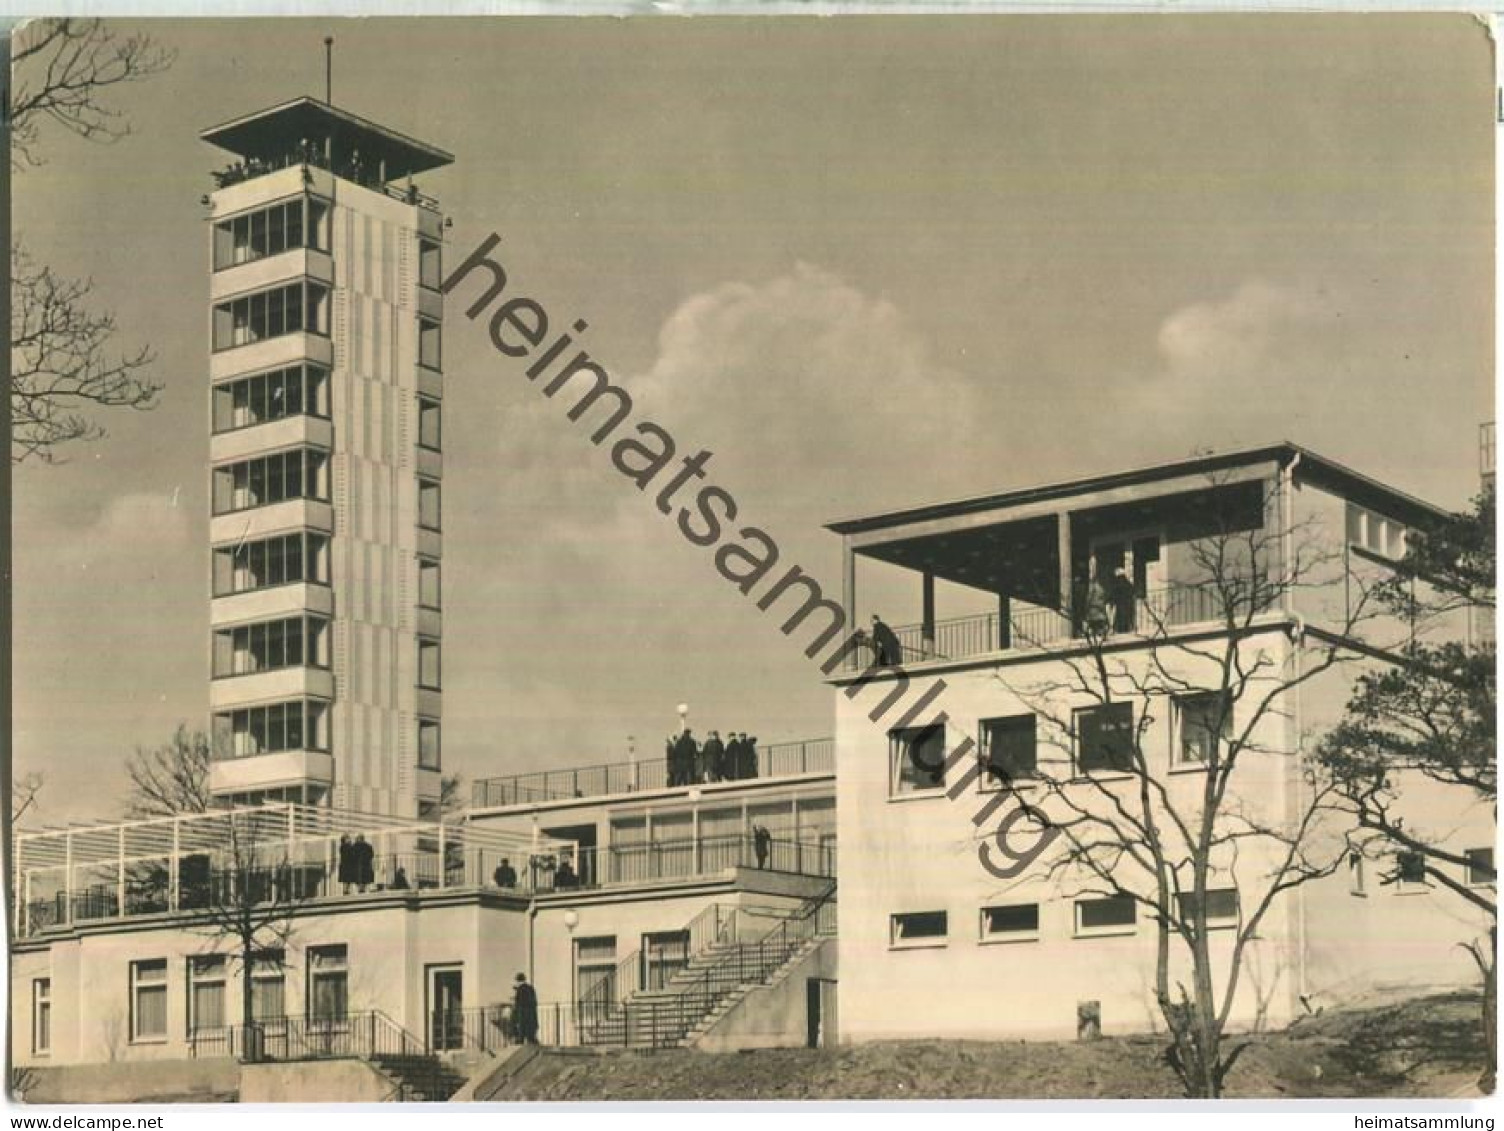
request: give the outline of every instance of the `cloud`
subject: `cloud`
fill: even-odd
[[[1174,436],[1193,437],[1199,445],[1225,446],[1291,437],[1305,420],[1342,410],[1335,397],[1360,354],[1359,328],[1349,313],[1353,306],[1339,291],[1310,282],[1277,282],[1256,278],[1243,281],[1227,297],[1185,305],[1164,317],[1157,334],[1159,365],[1148,374],[1123,381],[1126,402],[1121,411],[1141,422],[1158,447],[1171,451]]]

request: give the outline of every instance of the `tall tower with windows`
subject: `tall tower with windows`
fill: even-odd
[[[438,802],[440,771],[442,297],[440,291],[443,218],[412,178],[452,163],[450,154],[312,98],[302,98],[204,130],[200,137],[234,156],[236,162],[217,174],[211,205],[212,680],[212,794],[229,803],[289,800],[397,816],[418,816]]]

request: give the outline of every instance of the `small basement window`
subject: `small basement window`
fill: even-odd
[[[1006,905],[983,908],[981,914],[981,941],[1031,941],[1039,939],[1039,905],[1035,903]]]
[[[1076,900],[1076,933],[1078,937],[1134,933],[1136,926],[1136,902],[1131,896],[1119,895],[1116,896]]]
[[[1472,886],[1487,886],[1495,884],[1496,876],[1493,848],[1475,848],[1466,850],[1464,854],[1467,861],[1467,883]]]
[[[891,944],[894,948],[945,945],[948,933],[948,914],[944,911],[920,912],[895,914],[890,917]]]

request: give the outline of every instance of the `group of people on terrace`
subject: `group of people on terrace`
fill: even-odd
[[[718,731],[712,730],[703,744],[696,741],[687,726],[677,737],[669,737],[666,742],[667,785],[676,786],[753,779],[758,776],[757,736],[750,737],[744,732],[728,732],[728,738],[723,741]]]
[[[320,148],[303,138],[296,148],[269,156],[253,155],[212,174],[216,188],[223,188],[292,166],[325,168],[346,180],[372,188],[384,188],[381,166],[367,162],[356,148],[342,158],[328,160]],[[417,203],[420,193],[409,177],[404,196],[408,203]]]

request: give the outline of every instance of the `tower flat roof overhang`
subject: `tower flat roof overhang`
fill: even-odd
[[[369,169],[384,165],[387,180],[419,174],[451,164],[455,157],[446,151],[310,97],[305,96],[202,130],[201,139],[243,158],[274,159],[296,149],[301,141],[322,145],[327,139],[341,155],[358,150]]]

